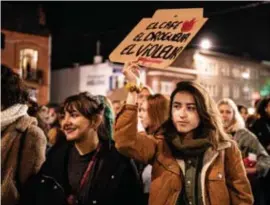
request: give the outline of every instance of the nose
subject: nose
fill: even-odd
[[[182,119],[183,118],[187,117],[187,112],[186,108],[183,107],[183,109],[182,107],[179,111],[179,115]]]
[[[61,121],[61,125],[63,129],[64,127],[65,126],[70,124],[70,117],[67,115],[66,114],[62,120]]]

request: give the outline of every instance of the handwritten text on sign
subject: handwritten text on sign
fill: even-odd
[[[110,56],[110,60],[113,61],[123,63],[127,61],[139,59],[140,60],[140,64],[147,65],[151,67],[160,68],[165,68],[169,66],[177,57],[198,31],[205,22],[207,20],[202,18],[198,19],[193,18],[189,20],[172,20],[174,21],[166,20],[143,19],[131,32],[118,47],[114,50]]]

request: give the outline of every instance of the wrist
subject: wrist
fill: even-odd
[[[140,93],[143,86],[141,86],[143,85],[139,83],[129,82],[125,85],[125,87],[129,92],[134,93],[132,92]]]

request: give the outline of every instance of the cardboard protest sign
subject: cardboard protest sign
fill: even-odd
[[[146,18],[142,19],[128,35],[118,46],[110,55],[109,57],[112,62],[124,63],[128,61],[137,60],[139,61],[139,64],[147,67],[158,68],[163,69],[170,66],[200,29],[208,19],[200,17],[198,15],[194,14],[194,17],[188,15],[187,17],[183,16],[175,17],[171,16],[167,16],[167,18],[163,19],[159,17],[157,18]]]

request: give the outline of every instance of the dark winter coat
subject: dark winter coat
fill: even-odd
[[[133,205],[140,204],[140,202],[142,191],[137,174],[135,165],[131,161],[131,160],[118,153],[113,144],[109,149],[109,145],[105,142],[97,156],[98,161],[98,166],[92,170],[94,171],[93,176],[87,186],[91,185],[88,195],[88,201],[87,205],[94,204],[107,205],[111,205],[115,204],[120,205]],[[60,145],[53,147],[48,154],[47,159],[41,169],[40,173],[29,182],[28,186],[23,195],[21,204],[34,205],[59,205],[66,204],[66,197],[70,194],[71,188],[68,181],[68,160],[69,152],[72,146],[71,144],[65,143]]]
[[[270,155],[270,123],[270,119],[262,118],[261,118],[257,120],[256,121],[250,129],[257,137],[260,142],[263,146],[268,152]]]

